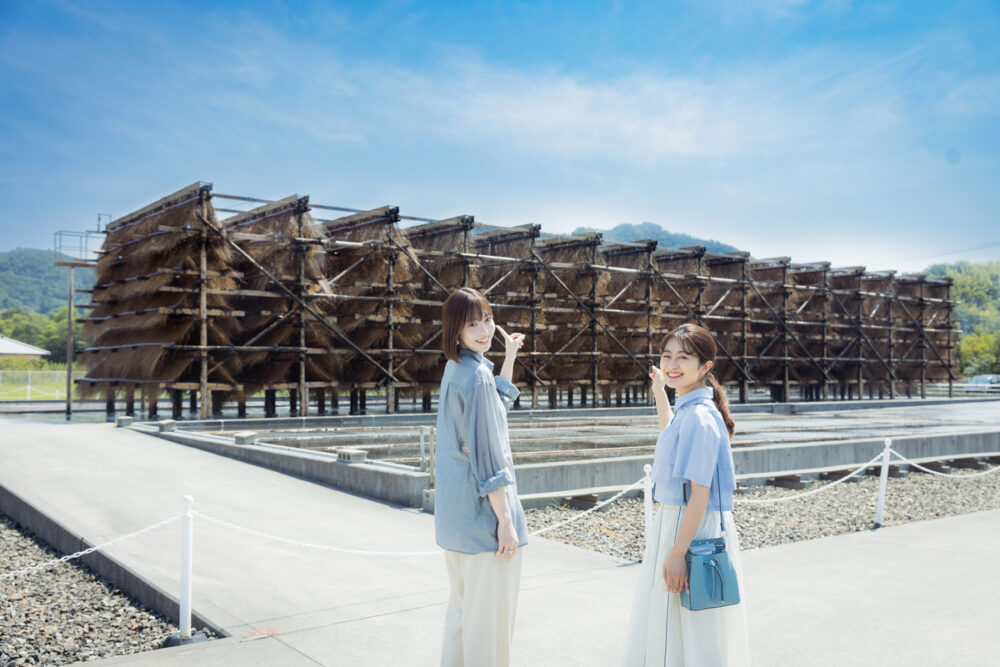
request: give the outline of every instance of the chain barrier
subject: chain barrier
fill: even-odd
[[[260,531],[244,527],[210,516],[198,511],[192,511],[193,515],[212,523],[258,537],[296,546],[340,553],[363,555],[397,557],[434,555],[441,553],[441,548],[429,551],[379,551],[324,545],[296,540],[273,535]],[[568,519],[529,533],[532,537],[581,519],[585,516],[613,502],[643,483],[644,478],[640,478],[638,481],[627,487],[612,497],[577,515]]]
[[[980,477],[1000,471],[1000,466],[993,467],[989,470],[959,475],[945,473],[933,470],[919,464],[904,456],[894,449],[890,448],[890,451],[903,461],[927,473],[943,477],[962,480]]]
[[[397,557],[424,556],[442,553],[440,548],[427,551],[377,551],[317,544],[277,536],[234,524],[193,510],[191,514],[211,523],[259,537],[291,545],[339,553]],[[78,552],[11,572],[0,574],[0,581],[29,575],[58,564],[78,558],[157,529],[182,518],[183,513],[168,518],[139,530]],[[764,504],[795,500],[821,492],[845,482],[875,464],[885,454],[880,452],[877,456],[841,478],[818,488],[784,497],[759,499],[734,499],[734,503],[745,504]],[[533,537],[572,523],[614,502],[644,483],[646,475],[611,497],[574,516],[529,533]],[[889,448],[890,452],[903,461],[929,474],[961,480],[980,477],[1000,471],[1000,466],[983,471],[961,475],[947,474],[927,468],[904,456],[894,449]]]
[[[182,514],[178,514],[132,533],[118,537],[109,541],[72,554],[7,573],[0,574],[0,581],[30,574],[46,569],[54,565],[76,559],[126,540],[157,529],[181,518]]]
[[[401,551],[397,552],[365,550],[346,547],[339,547],[300,541],[273,535],[234,524],[211,516],[198,511],[192,511],[193,515],[212,523],[259,537],[291,545],[327,551],[360,555],[389,556],[425,556],[441,553],[440,548],[432,551]]]
[[[645,481],[645,476],[636,482],[622,490],[614,496],[575,516],[529,533],[529,536],[536,536],[580,519],[589,514],[598,510],[623,496],[626,493],[636,488]]]
[[[762,499],[734,499],[734,503],[749,504],[761,504],[781,502],[795,500],[824,491],[834,486],[845,482],[850,478],[860,473],[873,465],[878,459],[882,458],[883,453],[881,452],[868,462],[860,466],[852,472],[830,483],[815,489],[783,497]]]

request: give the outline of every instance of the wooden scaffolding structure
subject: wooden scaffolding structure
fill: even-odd
[[[245,415],[247,396],[263,392],[267,416],[277,415],[277,391],[287,391],[292,415],[322,414],[349,394],[351,414],[365,412],[372,391],[383,397],[386,412],[394,412],[406,394],[428,411],[445,363],[440,350],[440,307],[450,290],[467,285],[480,289],[495,306],[497,321],[528,336],[514,375],[532,406],[604,406],[647,401],[648,365],[657,363],[663,335],[682,322],[698,322],[714,333],[719,350],[716,374],[746,402],[751,387],[769,388],[771,400],[788,401],[796,388],[802,401],[924,394],[929,382],[954,380],[951,280],[791,262],[789,258],[754,260],[746,253],[709,253],[702,247],[660,250],[655,241],[605,242],[599,233],[573,236],[547,234],[536,224],[505,228],[479,224],[470,215],[435,221],[403,216],[391,205],[367,211],[312,204],[304,195],[273,201],[213,193],[211,184],[197,183],[109,224],[84,332],[92,343],[81,359],[90,371],[80,383],[85,394],[104,394],[112,411],[116,397],[124,396],[126,413],[132,413],[137,395],[153,416],[158,395],[169,392],[175,417],[183,412],[183,391],[205,419],[230,401]],[[247,211],[217,206],[230,201],[258,205]]]

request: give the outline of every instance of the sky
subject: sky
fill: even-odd
[[[215,192],[271,199],[306,193],[315,203],[365,209],[392,204],[403,214],[438,219],[469,213],[484,223],[504,226],[535,222],[551,234],[649,221],[675,232],[723,241],[761,258],[788,256],[794,261],[916,272],[935,262],[1000,260],[1000,2],[729,0],[693,2],[283,2],[0,0],[0,251],[21,247],[52,248],[54,231],[96,229],[99,214],[117,218],[197,181],[211,182]]]

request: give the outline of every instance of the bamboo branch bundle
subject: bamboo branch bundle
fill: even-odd
[[[98,262],[97,286],[92,297],[96,306],[84,326],[84,335],[98,348],[133,342],[153,342],[189,344],[198,342],[198,320],[185,313],[199,308],[197,292],[165,292],[166,287],[195,288],[198,284],[199,256],[203,242],[202,215],[214,223],[214,212],[208,204],[211,186],[195,184],[109,224],[102,257]],[[197,354],[152,346],[139,348],[85,352],[81,359],[88,367],[88,377],[142,380],[151,378],[171,382],[197,379],[192,367]],[[211,233],[204,235],[207,264],[210,270],[226,269],[232,260],[231,250]],[[237,325],[233,317],[216,317],[208,323],[209,339],[213,344],[226,344]],[[214,294],[206,298],[208,309],[227,312],[230,304],[224,295]],[[231,277],[215,276],[208,279],[208,289],[227,289],[235,284]],[[82,391],[86,396],[108,388],[107,383],[83,383]],[[218,380],[232,381],[230,373],[219,371]]]

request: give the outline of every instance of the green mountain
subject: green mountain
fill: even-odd
[[[721,253],[739,251],[736,247],[713,240],[707,240],[680,233],[672,233],[657,224],[649,222],[644,222],[639,224],[625,223],[616,226],[609,230],[579,227],[572,234],[598,231],[602,233],[604,240],[611,241],[629,242],[647,239],[658,241],[658,248],[667,249],[673,249],[695,245],[705,246],[708,251]]]
[[[67,305],[68,287],[68,268],[54,265],[55,258],[52,251],[39,249],[18,248],[7,252],[0,252],[0,310],[17,309],[43,314],[47,314]],[[96,281],[95,270],[76,268],[74,272],[74,285],[76,289],[91,289]],[[78,303],[85,303],[89,301],[88,295],[76,294],[73,299]],[[70,259],[66,255],[60,259]]]

